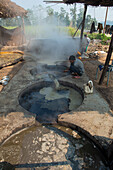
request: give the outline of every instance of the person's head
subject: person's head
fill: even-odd
[[[87,36],[87,34],[84,34],[85,39]]]
[[[73,55],[72,54],[69,58],[70,63],[74,63],[74,62],[76,59],[77,58]]]

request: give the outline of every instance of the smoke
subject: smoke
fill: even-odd
[[[42,20],[38,25],[40,26],[38,27],[37,28],[37,33],[35,37],[36,38],[31,39],[29,43],[28,50],[32,52],[38,61],[41,62],[50,64],[55,62],[58,61],[68,60],[68,57],[77,53],[79,50],[80,39],[78,38],[74,38],[70,37],[68,33],[68,29],[66,29],[66,26],[58,26],[58,19],[52,16],[52,17],[47,18]],[[62,25],[65,25],[63,22]]]

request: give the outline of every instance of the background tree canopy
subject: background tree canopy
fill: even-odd
[[[84,9],[82,8],[80,9],[78,13],[77,12],[76,7],[76,3],[73,7],[72,9],[71,7],[69,12],[68,12],[62,7],[61,7],[59,12],[54,11],[51,6],[49,6],[46,8],[40,5],[39,6],[35,6],[31,9],[28,9],[27,17],[24,17],[26,26],[27,25],[37,25],[41,22],[45,22],[46,20],[51,21],[51,18],[54,18],[56,23],[56,25],[61,26],[70,26],[76,28],[80,26],[78,25],[82,22]],[[16,26],[21,25],[22,22],[20,17],[15,17],[17,18],[1,19],[0,20],[0,25],[5,26]],[[92,22],[94,21],[96,26],[97,24],[97,23],[96,19],[91,17],[91,15],[86,15],[85,28],[85,29],[90,30]]]

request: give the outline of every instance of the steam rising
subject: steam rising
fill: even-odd
[[[73,38],[69,36],[64,26],[62,27],[58,26],[58,24],[57,20],[53,17],[42,21],[37,28],[37,33],[35,39],[32,39],[29,44],[28,49],[29,50],[34,54],[39,61],[48,64],[46,63],[50,64],[53,63],[57,61],[61,61],[68,60],[69,55],[71,55],[76,54],[79,49],[79,42],[80,42],[79,38],[71,39]]]

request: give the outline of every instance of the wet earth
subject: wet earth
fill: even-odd
[[[6,161],[14,165],[15,165],[16,169],[29,169],[52,169],[50,170],[58,169],[56,170],[64,169],[68,170],[73,169],[73,170],[86,169],[108,169],[106,165],[104,163],[104,159],[102,155],[93,143],[77,132],[71,130],[71,129],[59,126],[42,126],[38,127],[33,127],[18,134],[8,140],[0,147],[0,162]],[[58,99],[52,100],[49,101],[49,106],[51,102],[55,102],[51,106],[55,106],[56,103],[57,107],[53,107],[53,109],[54,113],[57,108],[58,108],[61,112],[61,110],[65,111],[63,112],[70,111],[69,106],[68,108],[70,102],[69,99],[65,98],[61,98],[59,102],[64,102],[65,110],[57,105]],[[36,99],[39,94],[39,90],[36,94],[31,93],[31,96],[24,96],[26,100],[30,98],[30,102],[34,101],[34,95]],[[29,108],[31,112],[35,112],[31,109],[33,108],[34,109],[36,105],[36,107],[35,111],[42,106],[39,102],[37,106],[36,100],[31,106],[34,104],[34,106]],[[44,106],[46,103],[46,107],[39,111],[42,114],[44,113],[44,109],[51,112],[52,111],[47,108],[47,101],[42,100]],[[45,98],[45,97],[42,93],[40,96],[41,98]],[[39,114],[38,116],[38,120],[40,121],[39,116]],[[41,76],[36,74],[35,76]],[[39,112],[36,112],[37,115]],[[58,74],[59,78],[60,74]],[[45,118],[45,114],[43,117]],[[26,108],[28,107],[27,105]]]
[[[52,123],[57,121],[57,117],[60,113],[61,114],[72,111],[72,110],[76,110],[76,108],[80,106],[83,100],[82,97],[79,92],[71,88],[67,87],[59,86],[59,89],[56,89],[54,83],[52,83],[53,87],[47,87],[41,88],[38,87],[32,88],[26,92],[22,94],[19,100],[21,106],[30,112],[36,114],[36,120],[42,123],[48,123],[52,122]]]
[[[0,161],[6,161],[14,165],[15,165],[16,169],[25,169],[29,170],[34,168],[36,170],[46,169],[57,170],[64,169],[69,170],[74,169],[72,170],[87,169],[108,169],[104,164],[102,155],[99,151],[94,144],[87,140],[84,136],[79,134],[75,131],[72,131],[71,129],[56,125],[57,126],[46,126],[34,127],[30,128],[11,138],[3,144],[0,148]]]

